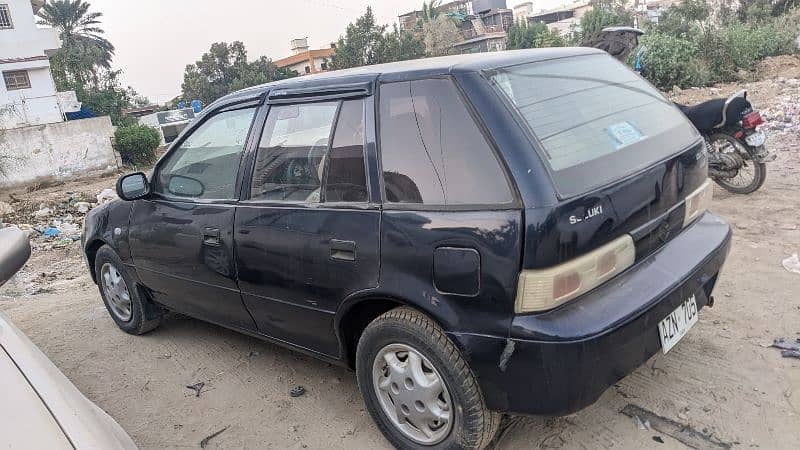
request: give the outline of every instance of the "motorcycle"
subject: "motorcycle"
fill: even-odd
[[[705,139],[708,152],[709,168],[709,176],[719,185],[730,192],[738,194],[749,194],[759,189],[765,183],[767,172],[766,163],[775,159],[776,155],[769,153],[765,146],[766,137],[763,131],[758,130],[759,126],[765,123],[759,112],[753,110],[751,103],[747,99],[747,90],[741,90],[727,99],[714,99],[692,106],[688,106],[674,103],[684,113]]]

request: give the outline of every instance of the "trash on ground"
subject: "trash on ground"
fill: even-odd
[[[305,394],[306,393],[306,389],[302,386],[298,385],[290,390],[290,396],[293,397],[299,397]]]
[[[46,237],[54,237],[59,236],[60,232],[57,228],[53,227],[48,227],[41,233]]]
[[[786,338],[776,338],[770,346],[770,347],[774,347],[783,350],[800,351],[800,337],[796,342],[792,343],[792,342],[786,340]]]
[[[663,444],[664,442],[663,438],[662,438],[659,436],[652,436],[652,439],[656,442]]]
[[[199,382],[192,385],[187,385],[186,388],[195,391],[195,395],[196,397],[200,397],[201,392],[206,383],[203,382]]]
[[[732,448],[732,443],[722,441],[711,433],[701,432],[696,430],[687,424],[683,424],[671,419],[656,414],[633,404],[628,404],[621,411],[622,414],[632,418],[638,416],[643,422],[649,422],[653,430],[665,435],[669,436],[678,441],[691,448],[718,449],[722,449],[727,450]],[[655,435],[653,438],[656,442],[662,442],[657,440]]]
[[[225,431],[229,428],[229,426],[225,426],[225,427],[214,433],[204,438],[200,443],[200,447],[204,449],[206,448],[210,440],[219,435]]]
[[[75,202],[74,206],[78,212],[84,214],[88,212],[91,208],[91,204],[88,202]]]
[[[112,189],[108,188],[105,189],[97,195],[97,201],[100,206],[111,201],[117,198],[116,192]]]
[[[782,350],[781,355],[785,358],[791,357],[800,359],[800,351],[796,350]]]
[[[32,216],[36,218],[41,218],[46,217],[52,214],[52,210],[49,208],[42,205],[42,207],[38,210],[32,213]]]
[[[800,257],[798,257],[798,253],[794,253],[791,257],[787,258],[782,261],[783,266],[787,271],[795,273],[800,274]]]

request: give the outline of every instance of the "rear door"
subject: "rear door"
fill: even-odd
[[[365,156],[365,115],[372,98],[349,98],[275,105],[270,108],[255,156],[249,184],[237,209],[235,221],[236,253],[240,286],[244,301],[257,323],[259,333],[334,357],[340,356],[334,325],[334,315],[340,303],[351,294],[378,286],[380,209],[378,203],[370,201]]]
[[[527,241],[525,268],[547,267],[566,261],[625,234],[631,234],[635,238],[638,257],[651,253],[681,230],[684,218],[683,200],[707,181],[707,164],[702,141],[696,131],[676,107],[656,89],[625,66],[606,54],[591,54],[531,63],[490,71],[488,77],[530,136],[531,146],[516,151],[538,152],[555,189],[558,203],[554,212],[552,205],[527,205],[526,220],[535,239]]]
[[[177,311],[209,321],[247,330],[255,330],[253,321],[243,304],[236,281],[233,240],[233,222],[238,192],[237,176],[241,158],[257,107],[252,105],[232,107],[211,113],[159,162],[153,173],[151,197],[133,202],[129,235],[132,256],[139,278],[157,302]]]

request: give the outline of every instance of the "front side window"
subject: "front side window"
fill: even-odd
[[[13,23],[10,11],[8,4],[0,4],[0,29],[13,29]]]
[[[192,132],[178,147],[173,150],[159,169],[156,177],[155,192],[170,196],[197,199],[234,199],[238,197],[235,188],[240,159],[257,108],[246,108],[222,112],[211,117]]]
[[[8,91],[16,90],[27,89],[31,88],[31,84],[29,76],[27,71],[10,71],[6,72],[3,72],[4,81]]]
[[[269,113],[260,142],[251,188],[251,199],[260,200],[314,203],[364,202],[368,200],[364,160],[364,101],[354,100],[274,106]]]
[[[437,205],[495,205],[511,203],[513,199],[506,177],[491,147],[472,118],[452,81],[447,78],[383,84],[380,89],[380,145],[386,200],[390,203],[403,203]]]

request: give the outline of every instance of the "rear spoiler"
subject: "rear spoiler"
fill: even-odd
[[[30,245],[26,233],[15,227],[12,227],[0,229],[0,286],[4,285],[7,281],[17,273],[27,261],[31,253]]]

